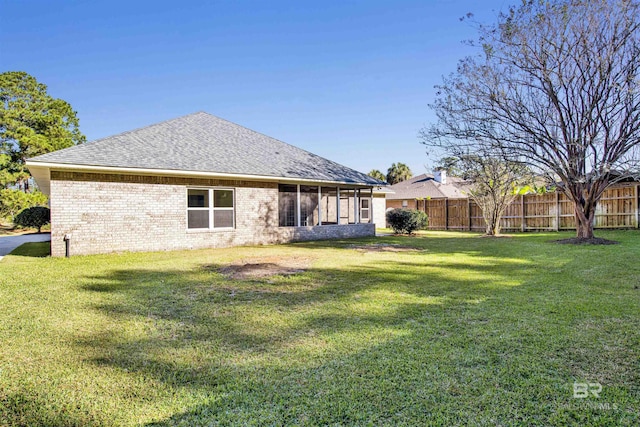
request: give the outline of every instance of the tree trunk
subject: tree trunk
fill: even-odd
[[[576,237],[579,239],[591,239],[594,237],[593,226],[597,203],[590,197],[586,200],[583,198],[574,197],[574,209],[576,225]]]
[[[574,204],[574,212],[576,224],[576,239],[590,239],[594,238],[594,222],[597,205],[603,193],[609,184],[608,178],[601,180],[592,182],[588,184],[580,183],[576,183],[567,185],[568,192],[564,193],[571,198]]]
[[[492,223],[487,223],[486,229],[486,233],[485,234],[489,236],[493,236],[497,233],[495,233],[495,228]]]
[[[486,226],[486,235],[491,236],[497,236],[500,232],[500,214],[494,209],[488,214],[490,215],[485,216]]]
[[[582,206],[577,205],[575,208],[576,230],[576,237],[580,239],[591,239],[594,237],[593,226],[593,217],[595,210],[591,211],[588,215],[583,211]]]

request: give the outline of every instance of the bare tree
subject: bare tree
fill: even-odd
[[[452,176],[464,178],[464,172],[461,170],[460,165],[461,159],[455,156],[446,156],[437,160],[434,166],[434,170],[439,171],[445,171],[448,176]]]
[[[479,39],[474,45],[482,48],[482,54],[461,60],[456,71],[439,86],[437,99],[432,106],[438,118],[438,124],[422,131],[423,143],[449,151],[473,150],[479,146],[512,160],[524,161],[553,180],[561,181],[559,187],[574,203],[577,239],[593,238],[593,224],[597,203],[608,186],[637,172],[640,141],[640,6],[636,0],[527,0],[499,15],[497,25],[479,26]]]
[[[500,235],[500,221],[507,208],[515,199],[521,189],[532,182],[532,175],[526,165],[506,160],[498,156],[476,150],[474,154],[461,155],[455,163],[455,167],[463,174],[470,185],[466,193],[482,210],[486,228],[486,235]]]

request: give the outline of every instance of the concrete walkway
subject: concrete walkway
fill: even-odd
[[[50,233],[42,233],[38,234],[28,234],[12,236],[0,236],[0,260],[6,255],[18,247],[25,243],[32,242],[38,242],[51,241]]]

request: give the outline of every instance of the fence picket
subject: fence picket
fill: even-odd
[[[555,192],[544,194],[531,194],[518,197],[507,208],[501,222],[501,230],[509,232],[526,230],[535,231],[554,231],[575,229],[575,221],[572,202],[564,193]],[[595,227],[600,229],[611,228],[640,228],[639,193],[639,183],[616,185],[606,190],[598,205],[595,221]],[[429,217],[429,230],[484,231],[485,227],[482,211],[474,201],[469,199],[424,199],[424,209]]]

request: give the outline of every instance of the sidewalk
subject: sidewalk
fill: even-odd
[[[50,241],[50,233],[36,233],[32,234],[28,234],[12,236],[0,236],[0,260],[16,248],[20,246],[25,243],[32,242],[39,242]]]

